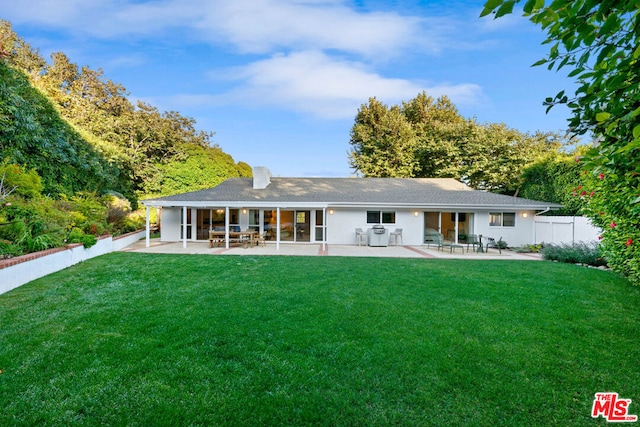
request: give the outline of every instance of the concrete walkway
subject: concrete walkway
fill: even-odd
[[[150,253],[195,254],[230,255],[277,255],[300,256],[347,256],[403,258],[430,258],[453,259],[490,259],[513,260],[541,260],[540,254],[520,254],[507,250],[503,250],[501,255],[496,249],[489,249],[489,253],[462,252],[458,249],[452,253],[447,250],[439,251],[435,248],[429,248],[425,246],[399,246],[377,247],[350,245],[325,245],[324,251],[321,244],[291,244],[281,243],[279,250],[274,243],[267,243],[265,247],[259,246],[251,248],[235,247],[227,248],[209,248],[207,242],[187,242],[187,248],[183,248],[181,242],[162,242],[157,239],[152,239],[149,249],[145,247],[145,240],[141,240],[121,250],[124,251]]]

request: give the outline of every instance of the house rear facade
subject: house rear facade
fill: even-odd
[[[254,168],[254,178],[230,178],[214,188],[141,201],[147,208],[147,229],[150,208],[161,208],[161,241],[173,242],[208,241],[209,230],[224,231],[254,230],[266,234],[267,239],[279,245],[290,243],[357,244],[355,228],[366,230],[380,224],[390,231],[402,228],[402,243],[406,245],[423,245],[433,233],[441,233],[445,239],[456,242],[465,242],[466,236],[473,234],[501,238],[511,246],[534,243],[535,231],[534,219],[536,214],[559,208],[560,205],[475,190],[452,178],[286,178],[272,177],[267,168]]]

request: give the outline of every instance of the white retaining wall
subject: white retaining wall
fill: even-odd
[[[115,251],[120,250],[128,246],[145,237],[145,230],[140,232],[132,233],[121,236],[114,239],[110,236],[98,240],[96,244],[90,248],[86,249],[81,245],[69,248],[44,256],[37,257],[37,254],[29,254],[36,256],[34,259],[8,266],[4,268],[0,269],[0,294],[7,292],[31,281],[45,276],[86,260]]]
[[[586,242],[597,241],[600,234],[601,230],[591,224],[588,218],[580,216],[537,216],[535,220],[535,243],[556,244]]]

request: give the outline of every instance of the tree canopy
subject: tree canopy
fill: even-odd
[[[101,192],[112,190],[122,193],[132,200],[149,195],[166,195],[215,185],[228,177],[251,176],[250,167],[244,163],[236,164],[230,156],[212,142],[213,133],[197,130],[195,120],[175,111],[161,112],[154,106],[140,102],[131,104],[125,87],[106,78],[102,70],[76,66],[63,52],[52,53],[50,64],[34,49],[14,33],[8,21],[0,21],[0,117],[0,158],[35,169],[42,177],[45,190],[53,194],[69,194],[86,189]],[[175,175],[185,173],[178,179]]]
[[[562,91],[545,101],[549,108],[559,104],[566,104],[573,114],[569,121],[572,132],[579,135],[592,134],[597,141],[586,155],[578,159],[585,172],[583,189],[576,195],[584,201],[583,211],[603,230],[602,244],[610,266],[628,276],[635,284],[640,284],[640,19],[640,9],[637,1],[557,0],[548,3],[543,0],[527,0],[523,6],[523,14],[546,31],[547,37],[543,43],[550,45],[548,55],[533,65],[546,65],[549,70],[569,70],[568,76],[576,79],[578,87],[573,95]],[[494,13],[496,18],[511,13],[517,0],[488,0],[481,16]]]
[[[351,168],[367,177],[452,177],[467,183],[474,188],[512,194],[517,192],[523,168],[559,148],[563,138],[551,133],[524,134],[503,124],[479,124],[475,120],[462,117],[453,103],[445,96],[435,99],[423,92],[400,106],[386,106],[375,98],[369,99],[369,103],[361,106],[357,113],[351,132],[349,160]]]

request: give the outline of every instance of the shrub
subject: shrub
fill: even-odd
[[[22,166],[15,164],[11,164],[6,160],[0,164],[0,178],[3,177],[4,181],[3,185],[10,189],[15,187],[14,193],[29,198],[35,198],[39,197],[43,189],[41,179],[37,172],[33,169],[27,169]]]
[[[19,256],[24,254],[22,247],[7,240],[0,239],[0,259],[5,259],[14,257]]]
[[[582,242],[573,244],[549,245],[544,247],[541,251],[543,259],[569,263],[597,266],[603,266],[607,264],[602,252],[599,244],[595,242],[588,243]]]
[[[69,243],[81,243],[87,248],[91,247],[97,243],[97,237],[92,234],[85,234],[80,228],[74,227],[69,234],[67,241]]]
[[[524,245],[513,249],[513,250],[518,253],[537,253],[541,251],[544,245],[540,244],[536,244],[532,245],[530,244],[526,244]]]
[[[496,243],[500,249],[507,249],[508,245],[506,241],[502,240],[502,238],[500,238]]]

